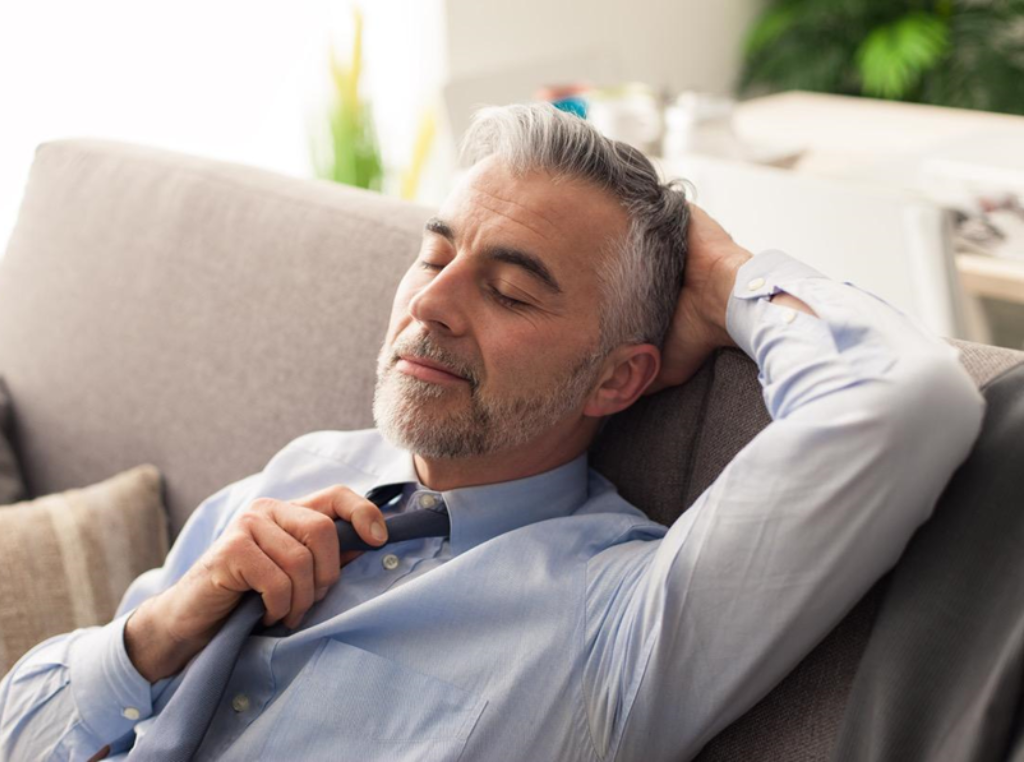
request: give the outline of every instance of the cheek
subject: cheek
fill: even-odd
[[[388,341],[392,342],[397,335],[411,319],[409,313],[409,305],[415,294],[414,287],[409,284],[409,278],[407,275],[400,283],[397,289],[393,300],[387,336]]]
[[[480,348],[488,374],[495,387],[525,390],[539,387],[559,369],[559,363],[566,348],[550,343],[550,336],[539,337],[535,328],[516,328],[510,329],[506,326],[505,330],[484,330],[479,335]]]

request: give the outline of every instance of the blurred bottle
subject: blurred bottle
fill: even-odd
[[[736,102],[729,97],[691,91],[681,93],[665,111],[665,130],[662,149],[663,155],[666,159],[676,158],[687,153],[694,153],[732,159],[742,159],[745,152],[734,131],[732,121]]]
[[[609,138],[625,142],[650,155],[656,155],[661,147],[662,125],[662,109],[659,97],[654,89],[643,83],[634,82],[612,87],[596,89],[590,93],[589,118],[596,128]]]

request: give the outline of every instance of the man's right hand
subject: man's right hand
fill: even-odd
[[[652,394],[665,388],[683,383],[690,378],[713,351],[719,347],[736,345],[727,330],[726,321],[727,305],[739,268],[753,256],[750,251],[737,244],[721,225],[694,203],[689,203],[688,250],[684,281],[674,316],[663,346],[661,368],[658,376],[644,394]]]
[[[377,547],[385,542],[388,534],[381,511],[375,504],[345,487],[337,485],[293,501],[259,498],[233,520],[223,534],[173,586],[141,604],[127,621],[123,636],[128,656],[141,675],[152,682],[179,672],[197,652],[209,643],[246,592],[253,589],[261,594],[267,611],[263,621],[266,626],[281,621],[289,628],[296,628],[309,608],[323,597],[338,578],[342,567],[360,555],[359,551],[340,552],[334,520],[340,519],[351,522],[362,540]]]

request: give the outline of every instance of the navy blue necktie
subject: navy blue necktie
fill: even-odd
[[[245,641],[266,612],[261,597],[256,591],[244,594],[241,601],[212,640],[192,661],[176,691],[143,738],[138,740],[127,758],[133,761],[185,762],[191,760],[201,744],[223,695]],[[438,509],[420,509],[388,518],[388,543],[427,537],[447,537],[450,531],[449,517],[442,503]],[[379,548],[363,543],[349,523],[339,520],[336,524],[341,550],[375,550]],[[385,506],[401,494],[404,488],[402,483],[373,488],[366,497],[380,507]]]

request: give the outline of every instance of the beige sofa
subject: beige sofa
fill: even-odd
[[[416,251],[427,209],[356,190],[132,145],[86,140],[45,143],[37,152],[16,229],[0,267],[0,368],[14,400],[16,442],[31,493],[41,494],[92,483],[143,462],[155,463],[162,472],[173,535],[201,500],[222,486],[261,469],[271,455],[292,438],[312,430],[370,427],[375,361],[396,284]],[[608,425],[592,453],[592,463],[618,485],[623,494],[659,521],[670,522],[694,500],[737,451],[769,422],[752,362],[738,351],[721,351],[687,384],[643,400]],[[856,667],[871,627],[878,595],[873,590],[781,685],[704,749],[701,760],[823,760],[828,758]],[[1024,354],[964,343],[964,362],[979,385],[1024,361]]]

